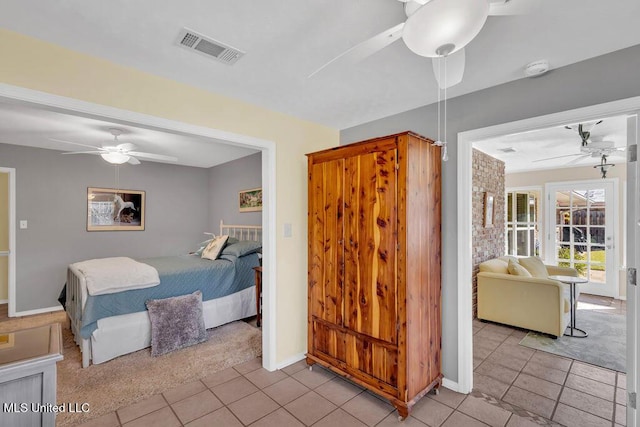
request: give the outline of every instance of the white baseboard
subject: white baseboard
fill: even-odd
[[[290,357],[276,364],[276,369],[281,369],[286,367],[306,358],[306,352],[303,352]]]
[[[624,296],[619,296],[617,299],[625,301],[627,300],[627,296],[626,295]]]
[[[52,307],[39,309],[16,312],[15,313],[13,317],[26,316],[45,313],[60,311],[64,309],[60,306],[56,306]]]
[[[446,378],[443,378],[442,385],[444,387],[451,390],[456,392],[460,392],[460,388],[458,382],[455,382]]]
[[[8,304],[8,299],[3,299],[5,300],[0,300],[0,304]]]

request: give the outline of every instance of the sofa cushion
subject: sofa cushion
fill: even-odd
[[[528,270],[532,277],[543,278],[548,278],[548,273],[546,268],[544,264],[540,258],[536,257],[529,257],[527,258],[520,258],[519,262],[521,266]]]
[[[508,270],[509,274],[517,276],[529,277],[533,277],[532,276],[527,269],[526,269],[522,266],[516,261],[510,259],[508,263]]]
[[[514,256],[506,255],[504,256],[498,257],[498,259],[502,260],[507,263],[511,260],[512,260],[517,263],[518,263],[518,258]]]
[[[482,262],[479,266],[479,272],[489,272],[494,273],[509,274],[508,269],[508,264],[503,260],[497,258]]]

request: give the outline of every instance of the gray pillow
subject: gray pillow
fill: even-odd
[[[152,356],[159,356],[175,350],[190,346],[208,340],[203,317],[202,295],[201,291],[197,291],[192,294],[156,300],[147,300],[146,304],[151,322],[151,334]]]
[[[253,241],[238,241],[237,243],[229,244],[222,250],[222,255],[233,255],[239,257],[259,251],[262,247],[262,243]]]

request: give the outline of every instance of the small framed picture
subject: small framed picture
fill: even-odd
[[[239,192],[239,212],[247,212],[262,211],[262,188],[256,188],[255,189],[243,190]]]
[[[484,205],[484,227],[492,227],[494,223],[494,207],[495,195],[489,192],[485,192]]]
[[[145,193],[144,191],[89,187],[87,193],[87,231],[140,231],[145,229]]]

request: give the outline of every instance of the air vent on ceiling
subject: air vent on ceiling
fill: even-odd
[[[233,64],[246,53],[211,38],[206,37],[189,29],[183,28],[180,32],[177,39],[177,44],[182,47],[199,53],[208,57],[230,65]]]
[[[504,153],[512,153],[517,151],[512,147],[507,147],[505,148],[501,148],[497,150],[500,151]]]

